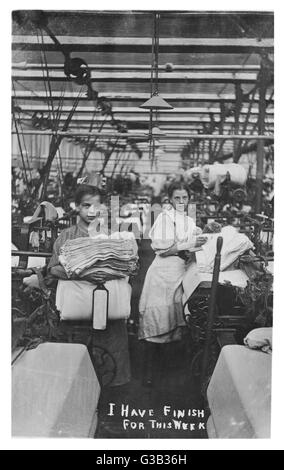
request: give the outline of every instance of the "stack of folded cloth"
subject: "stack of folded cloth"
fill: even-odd
[[[222,228],[220,233],[212,233],[208,234],[208,240],[196,254],[196,259],[199,271],[202,272],[213,272],[216,252],[216,243],[219,236],[223,237],[223,243],[221,251],[221,260],[220,271],[223,271],[227,269],[243,254],[247,251],[253,248],[253,244],[245,234],[239,233],[235,227],[231,226],[227,226]]]
[[[91,275],[93,280],[100,282],[127,277],[136,273],[138,257],[137,254],[137,245],[135,239],[94,239],[87,237],[83,237],[72,240],[69,240],[61,247],[59,259],[70,279],[74,274],[82,279],[86,278]]]

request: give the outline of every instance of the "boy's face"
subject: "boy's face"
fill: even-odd
[[[95,219],[96,215],[99,210],[100,206],[100,197],[99,195],[93,196],[88,194],[84,196],[83,197],[80,204],[75,206],[77,210],[80,218],[82,220],[87,224],[89,224]]]

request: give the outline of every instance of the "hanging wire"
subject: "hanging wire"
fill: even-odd
[[[49,114],[49,117],[53,117],[52,118],[52,123],[54,123],[55,119],[55,113],[53,100],[51,88],[49,71],[47,59],[44,46],[44,38],[42,29],[40,29],[41,39],[41,43],[42,47],[41,50],[41,54],[43,69],[42,67],[44,82],[44,84],[47,97],[47,102],[50,109]],[[46,79],[45,81],[44,70],[46,74]],[[56,133],[57,131],[57,127],[54,129]],[[39,43],[39,37],[37,34],[38,40]],[[50,116],[51,113],[53,115],[51,116]]]
[[[225,104],[221,102],[220,105],[221,112],[220,121],[220,129],[219,127],[220,133],[223,133],[224,129],[224,125],[226,120],[226,111]],[[213,151],[214,157],[217,160],[220,155],[222,150],[225,143],[225,140],[222,140],[219,144],[217,140],[216,141]]]
[[[55,121],[52,126],[53,130],[55,130],[58,136],[57,131],[59,127],[60,119],[62,115],[62,110],[64,102],[64,99],[66,87],[66,82],[64,82],[64,84],[61,90],[61,94],[59,98],[58,108],[57,108],[55,116]],[[58,173],[60,189],[60,194],[62,205],[64,205],[64,201],[63,194],[61,189],[63,184],[64,178],[60,146],[59,146],[57,151],[56,153],[57,161]]]
[[[24,137],[23,130],[20,118],[20,116],[18,120],[20,130],[22,137],[23,144],[25,152],[25,153],[27,164],[28,171],[30,176],[30,180],[32,180],[31,168],[30,165],[29,158],[29,154],[27,149],[26,142]]]
[[[16,118],[14,106],[12,106],[13,114],[16,128],[16,132],[18,132],[18,126],[19,126],[21,133],[22,137],[22,141],[26,156],[28,169],[30,176],[30,181],[32,178],[31,169],[30,167],[27,149],[23,132],[23,129],[21,123],[20,113],[18,111],[18,118]],[[26,169],[26,165],[24,160],[24,156],[22,150],[22,146],[20,146],[20,151],[23,165],[24,165],[24,171],[26,176],[27,176]],[[16,100],[16,93],[14,81],[12,78],[12,84],[15,96],[14,101]],[[18,137],[19,145],[20,145],[20,137]]]
[[[112,172],[111,177],[112,179],[114,176],[115,172],[118,165],[121,161],[121,159],[126,151],[126,149],[128,145],[127,143],[121,151],[118,150],[116,156],[115,161]],[[130,151],[126,159],[127,161],[129,157],[131,151]]]
[[[64,96],[66,87],[66,82],[64,83],[64,87],[61,91],[61,94],[59,100],[58,108],[56,112],[55,111],[52,93],[51,88],[50,78],[47,59],[44,47],[44,41],[43,32],[40,28],[41,40],[41,46],[42,44],[41,53],[41,57],[43,77],[44,86],[46,95],[46,99],[48,108],[49,121],[51,125],[51,129],[58,135],[58,131],[60,120],[62,113],[62,109],[64,100]],[[59,180],[59,184],[62,185],[64,177],[63,174],[62,161],[60,149],[59,147],[56,153],[58,173]],[[37,33],[38,42],[39,44],[39,36]],[[46,77],[44,76],[46,72]]]
[[[242,127],[242,131],[240,131],[244,134],[246,133],[248,126],[252,108],[254,102],[257,89],[255,88],[252,93],[252,94],[247,111],[245,122]],[[244,142],[239,140],[237,148],[237,153],[239,156],[241,155],[242,147],[244,144]]]
[[[155,93],[158,93],[158,76],[159,56],[159,21],[160,17],[159,13],[154,12],[154,42],[155,56],[154,54],[155,62]]]
[[[154,76],[155,58],[154,60],[155,54],[154,56],[155,48],[155,34],[152,35],[151,57],[151,67],[150,86],[150,90],[151,98],[153,95],[153,90]],[[150,108],[149,123],[149,159],[152,160],[152,138],[153,118],[153,110],[154,109]],[[153,19],[154,20],[153,27],[154,32],[155,30],[155,13]]]
[[[99,137],[98,134],[92,142],[90,142],[91,135],[90,137],[89,135],[89,144],[83,155],[83,160],[79,170],[77,174],[77,178],[80,177],[87,161],[93,149],[95,149],[96,144]],[[108,116],[105,117],[105,118],[98,129],[98,133],[100,133],[102,130],[104,125],[105,125]],[[95,118],[93,121],[94,124],[95,120]]]
[[[13,77],[13,81],[17,83],[20,86],[31,93],[32,94],[37,98],[38,98],[42,99],[37,93],[33,90],[22,83],[17,79],[14,79]],[[43,97],[43,99],[43,101],[44,99]]]
[[[46,102],[48,105],[48,95],[47,98],[41,97],[37,94],[30,88],[26,86],[20,82],[16,79],[13,79],[13,81],[26,90],[32,93],[36,98],[40,98],[40,100]],[[32,116],[32,114],[27,111],[25,111],[25,114]],[[64,82],[64,89],[66,89],[66,82]],[[61,99],[62,95],[59,97],[59,101]],[[64,93],[65,95],[65,90]]]
[[[45,197],[46,189],[47,189],[48,177],[52,163],[56,153],[55,150],[57,151],[64,136],[54,133],[51,140],[50,147],[49,155],[46,163],[44,167],[44,177],[38,183],[35,189],[35,192],[37,192],[42,183],[41,201]],[[83,86],[76,97],[68,116],[63,126],[62,131],[66,132],[72,119],[83,92]]]
[[[59,101],[58,106],[55,117],[55,121],[54,128],[56,135],[58,135],[58,131],[60,123],[61,118],[63,113],[62,111],[64,103],[65,94],[66,88],[66,81],[62,89]]]
[[[104,156],[104,160],[103,165],[101,171],[104,172],[106,167],[107,167],[108,163],[110,160],[110,158],[115,149],[118,142],[120,138],[121,137],[116,137],[116,139],[113,144],[112,149],[108,154]]]
[[[27,187],[29,195],[31,196],[31,192],[29,186],[26,167],[23,154],[20,136],[19,133],[17,123],[17,119],[15,115],[14,108],[12,105],[12,111],[15,127],[17,137],[18,141],[19,148],[21,156],[22,164],[23,166],[25,183]]]
[[[47,87],[45,73],[44,59],[42,50],[43,42],[43,38],[41,44],[40,41],[39,35],[37,32],[37,39],[40,50],[41,65],[42,67],[41,68],[42,72],[44,89],[46,98],[45,99],[48,109],[48,116],[50,123],[51,121],[51,108],[50,99]]]
[[[91,142],[91,133],[94,127],[94,125],[97,121],[96,122],[97,113],[97,109],[95,106],[91,122],[89,128],[89,135],[88,135],[86,144],[85,151],[83,155],[83,160],[88,158],[89,155],[93,149],[95,145],[96,141],[96,138],[94,143]],[[106,116],[105,119],[106,121]]]
[[[32,93],[35,97],[39,98],[39,95],[34,92],[33,90],[19,82],[17,79],[13,79],[13,81],[17,83],[18,85],[22,87],[26,90]],[[45,89],[47,97],[45,98],[40,97],[40,99],[48,104],[48,95],[46,90]],[[27,111],[23,112],[27,115],[32,117],[34,114],[34,112],[30,113]],[[66,83],[65,81],[64,88],[65,89],[66,87]],[[59,97],[59,101],[61,99],[62,95]],[[48,112],[50,112],[49,110],[48,108]],[[56,120],[58,119],[59,122],[59,120],[57,117]],[[14,93],[16,93],[15,90]],[[62,92],[65,93],[65,92],[66,91]]]
[[[99,138],[98,134],[92,142],[91,140],[91,132],[94,128],[99,133],[101,132],[103,128],[107,121],[108,115],[106,113],[105,118],[99,127],[94,127],[95,124],[98,124],[98,121],[96,120],[98,108],[97,104],[97,99],[93,97],[94,112],[91,123],[90,124],[89,134],[84,152],[83,153],[83,160],[80,167],[78,172],[77,173],[77,178],[80,177],[87,161],[91,153],[96,147],[97,142]],[[114,121],[113,114],[112,116],[112,121]]]
[[[158,78],[159,56],[159,24],[160,14],[156,12],[153,12],[153,28],[152,45],[152,49],[151,54],[152,54],[151,77],[151,97],[154,94],[158,94]],[[155,144],[152,133],[153,125],[153,111],[154,110],[150,109],[149,134],[150,139],[149,144],[149,158],[151,162],[151,167],[153,167],[155,156]],[[157,126],[158,124],[158,111],[156,108],[155,115],[155,120]],[[154,84],[154,92],[153,89],[153,82]]]
[[[158,84],[159,62],[159,27],[160,15],[159,13],[155,13],[155,92],[158,93],[158,89],[159,83]],[[153,139],[153,161],[157,168],[157,161],[155,161],[155,139]],[[158,109],[155,110],[155,116],[156,124],[158,127]]]
[[[60,118],[62,115],[62,111],[64,102],[64,98],[66,89],[66,82],[64,82],[64,86],[62,88],[61,94],[58,105],[57,112],[55,117],[56,125],[55,123],[55,128],[58,129],[60,120]],[[60,146],[58,149],[58,156],[59,166],[61,174],[61,183],[63,183],[64,177],[63,172],[62,159],[60,150]]]
[[[63,169],[61,153],[60,148],[58,148],[58,156],[59,172],[59,178],[61,183],[63,183],[64,178]]]

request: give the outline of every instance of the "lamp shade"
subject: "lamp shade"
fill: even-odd
[[[160,98],[159,94],[153,94],[153,96],[148,100],[140,106],[140,108],[147,109],[173,109],[173,107],[169,104],[161,97]]]
[[[151,133],[153,137],[158,136],[164,135],[166,133],[162,131],[158,126],[154,126],[151,131]]]

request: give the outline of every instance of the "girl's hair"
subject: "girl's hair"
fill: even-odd
[[[213,221],[206,224],[203,229],[203,233],[220,233],[222,228],[222,225],[214,221]]]
[[[169,198],[172,198],[173,194],[175,190],[185,190],[190,198],[190,192],[188,187],[186,183],[182,182],[174,182],[169,186],[168,190],[168,194]]]
[[[100,191],[97,187],[85,184],[82,184],[77,187],[75,194],[75,204],[79,206],[84,196],[88,195],[93,196],[97,196],[97,195],[101,196],[101,192]]]

